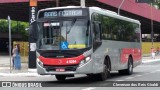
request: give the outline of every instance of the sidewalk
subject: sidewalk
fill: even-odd
[[[31,71],[28,67],[28,63],[21,63],[21,70],[16,70],[12,69],[12,66],[10,70],[10,60],[9,56],[0,56],[0,76],[27,76],[25,77],[29,76],[33,77],[31,76],[41,76],[39,75],[38,75],[36,69],[34,69]],[[158,56],[156,56],[155,59],[153,59],[149,56],[146,56],[142,58],[142,65],[144,63],[148,63],[153,62],[160,61],[160,55]],[[11,73],[10,71],[11,69]]]
[[[2,55],[4,56],[0,55],[0,76],[18,76],[16,75],[21,76],[39,76],[37,73],[36,69],[31,70],[31,69],[28,68],[28,63],[24,62],[26,63],[22,62],[21,65],[21,70],[16,70],[12,68],[12,64],[10,69],[10,57],[7,55]]]
[[[152,59],[151,56],[148,56],[142,57],[142,63],[148,63],[153,62],[160,61],[160,55],[156,56],[155,55],[155,59]]]

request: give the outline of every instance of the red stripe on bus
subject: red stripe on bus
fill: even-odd
[[[79,64],[81,60],[82,60],[86,57],[83,55],[81,55],[76,57],[70,58],[46,58],[41,56],[40,55],[39,60],[43,62],[44,65],[72,65]]]
[[[127,63],[128,61],[129,55],[131,55],[134,62],[136,60],[141,60],[141,49],[137,48],[123,48],[121,52],[121,57],[120,55],[121,61],[121,63]]]

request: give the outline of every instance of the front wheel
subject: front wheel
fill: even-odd
[[[62,81],[66,79],[66,76],[64,75],[55,75],[56,79],[60,81]]]
[[[107,59],[106,61],[105,59],[104,64],[103,72],[97,75],[99,80],[103,81],[107,79],[109,76],[110,78],[110,64]]]

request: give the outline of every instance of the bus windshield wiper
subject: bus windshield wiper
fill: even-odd
[[[76,21],[78,19],[74,18],[72,21],[72,23],[69,29],[67,28],[68,26],[68,24],[66,24],[66,42],[67,40],[67,34],[69,34]]]
[[[72,21],[72,23],[70,29],[67,30],[67,34],[69,34],[75,23],[77,19],[75,17]]]

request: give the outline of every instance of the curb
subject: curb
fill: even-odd
[[[0,76],[20,76],[29,77],[33,77],[42,76],[36,73],[31,73],[27,72],[29,73],[0,73]]]
[[[148,59],[150,60],[146,59],[148,60],[142,60],[142,63],[147,63],[160,61],[160,59],[152,59],[154,60]]]
[[[0,76],[18,76],[31,77],[42,76],[38,74],[36,69],[28,69],[28,72],[26,69],[26,72],[20,72],[14,73],[16,72],[12,73],[2,73],[4,72],[0,73]],[[0,69],[7,69],[5,68],[9,69],[9,67],[0,67]]]

